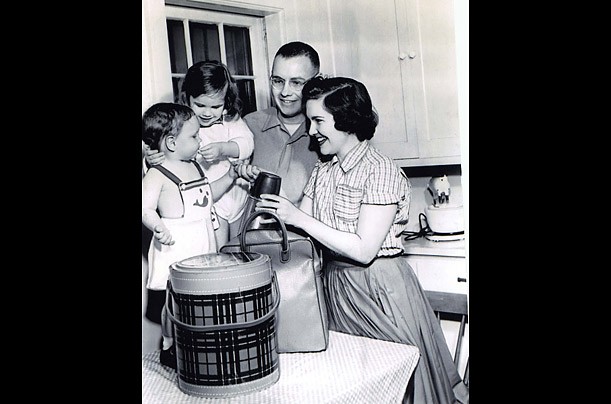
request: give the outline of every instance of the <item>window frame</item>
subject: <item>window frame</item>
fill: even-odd
[[[265,109],[271,106],[271,98],[269,78],[269,68],[267,64],[267,49],[265,39],[265,22],[264,18],[252,16],[219,12],[209,10],[180,7],[165,4],[165,15],[166,19],[182,21],[185,34],[185,40],[187,59],[187,66],[191,66],[193,62],[189,29],[189,21],[218,25],[221,59],[221,63],[227,63],[226,56],[223,25],[227,25],[243,27],[249,30],[250,41],[253,69],[252,75],[233,75],[237,79],[250,79],[254,81],[257,110]],[[185,74],[171,73],[171,78],[182,78]],[[169,44],[167,48],[169,62]]]

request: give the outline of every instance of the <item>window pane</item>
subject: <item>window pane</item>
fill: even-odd
[[[236,80],[237,85],[239,94],[243,104],[242,111],[242,116],[257,110],[256,102],[256,98],[254,88],[254,80],[243,80]]]
[[[200,61],[205,61],[212,60],[221,61],[220,50],[220,44],[217,24],[208,24],[193,22],[189,22],[189,27],[190,31],[193,61],[194,64]]]
[[[169,47],[171,64],[171,73],[186,73],[187,69],[187,61],[184,31],[183,25],[181,21],[171,20],[167,20],[167,26]]]
[[[180,103],[178,99],[178,95],[180,91],[180,87],[182,84],[182,80],[184,77],[179,78],[177,77],[173,77],[172,79],[173,93],[174,98],[173,96],[175,102]]]
[[[249,28],[240,27],[224,26],[225,43],[227,60],[227,65],[232,75],[252,75],[252,60],[250,48]]]

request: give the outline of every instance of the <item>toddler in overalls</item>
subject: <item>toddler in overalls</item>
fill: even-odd
[[[156,103],[143,114],[142,140],[147,145],[162,151],[165,156],[164,162],[147,171],[142,180],[142,223],[154,233],[148,255],[148,277],[146,287],[151,290],[166,291],[170,265],[185,258],[206,253],[217,252],[215,230],[218,226],[218,221],[213,204],[218,198],[214,195],[223,195],[234,183],[236,176],[234,169],[229,170],[215,181],[210,182],[195,157],[200,147],[199,122],[192,109],[183,105],[171,103]],[[173,346],[172,327],[165,314],[165,305],[161,312],[162,340],[161,363],[176,368],[175,350]]]

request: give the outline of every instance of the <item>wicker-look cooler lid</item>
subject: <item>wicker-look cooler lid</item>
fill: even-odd
[[[261,253],[240,251],[227,253],[209,253],[190,257],[171,264],[170,269],[170,280],[174,291],[179,293],[198,294],[216,294],[237,292],[254,288],[271,283],[272,274],[270,257]]]
[[[254,252],[237,252],[233,253],[213,253],[203,254],[187,258],[179,261],[174,264],[175,269],[183,271],[190,271],[190,270],[199,272],[203,269],[208,268],[216,268],[240,266],[248,263],[259,264],[265,260],[262,254]]]

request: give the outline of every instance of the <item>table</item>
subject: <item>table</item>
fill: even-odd
[[[144,354],[142,358],[142,404],[161,403],[165,404],[184,403],[230,403],[253,404],[271,403],[275,404],[320,403],[400,403],[420,356],[418,348],[414,346],[378,340],[330,331],[328,350],[317,353],[293,353],[279,354],[279,364],[280,378],[276,383],[264,390],[226,399],[215,399],[193,396],[182,392],[178,387],[177,372],[159,363],[159,351]]]

